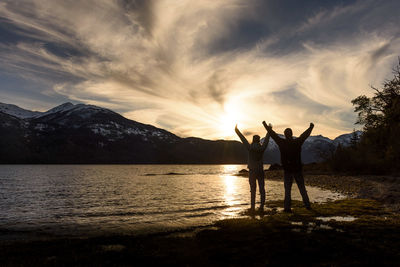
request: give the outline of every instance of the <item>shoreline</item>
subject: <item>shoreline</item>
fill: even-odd
[[[293,201],[293,213],[281,213],[283,201],[268,201],[264,216],[220,220],[208,226],[194,227],[172,231],[140,235],[120,234],[106,234],[95,236],[68,237],[46,236],[39,240],[0,240],[0,266],[8,266],[103,265],[130,265],[143,266],[156,265],[195,266],[224,265],[236,266],[251,265],[307,265],[381,265],[396,266],[400,260],[400,221],[399,209],[400,189],[400,179],[394,177],[376,176],[354,176],[327,174],[317,174],[305,171],[304,175],[306,185],[319,187],[346,194],[350,198],[324,203],[313,203],[311,211],[306,210],[300,201]],[[283,171],[266,171],[266,179],[282,181]]]
[[[360,175],[338,174],[325,171],[324,172],[304,169],[303,173],[305,185],[317,187],[346,195],[350,198],[369,198],[380,202],[393,211],[400,212],[400,177],[384,175]],[[278,181],[283,182],[283,170],[264,170],[266,180]],[[248,177],[248,171],[244,169],[237,174],[237,176]],[[293,182],[292,190],[297,190],[296,182]]]
[[[320,174],[310,171],[304,171],[304,178],[306,186],[314,186],[345,194],[352,198],[368,198],[379,201],[392,210],[399,212],[400,210],[400,177],[377,175],[350,175],[332,174],[326,173]],[[283,181],[283,170],[277,170],[269,171],[269,170],[265,172],[266,174],[266,179],[279,181]],[[295,182],[292,187],[296,187]]]

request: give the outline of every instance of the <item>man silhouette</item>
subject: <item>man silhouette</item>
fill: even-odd
[[[250,212],[254,214],[255,208],[256,184],[257,179],[259,188],[260,196],[260,207],[259,209],[261,213],[264,209],[265,199],[265,186],[263,164],[263,156],[264,152],[267,147],[269,140],[270,136],[267,132],[263,144],[260,144],[260,135],[254,135],[251,145],[235,125],[235,131],[248,151],[248,160],[249,176],[249,180],[251,196],[251,205]]]
[[[281,163],[283,167],[284,171],[284,186],[285,190],[284,207],[284,212],[291,212],[291,189],[294,178],[296,182],[303,200],[304,205],[307,209],[311,209],[311,208],[307,192],[304,183],[304,178],[302,173],[301,150],[302,145],[307,138],[309,137],[314,126],[314,124],[310,122],[310,127],[297,138],[294,139],[292,131],[290,128],[285,129],[284,134],[286,139],[281,138],[273,131],[271,126],[269,126],[263,121],[264,126],[271,137],[277,144],[280,150],[281,156]]]

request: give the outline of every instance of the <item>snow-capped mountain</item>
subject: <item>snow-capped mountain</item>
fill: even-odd
[[[344,147],[349,146],[352,134],[353,133],[345,134],[339,136],[333,140],[323,136],[322,135],[310,136],[306,139],[302,147],[302,159],[303,163],[307,163],[318,162],[322,161],[328,158],[335,150],[339,143]],[[264,155],[264,161],[270,163],[280,163],[280,154],[278,146],[273,139],[270,139],[267,149],[266,153]],[[362,133],[361,131],[357,131],[357,135],[360,137]],[[280,138],[285,138],[284,135],[279,134]]]
[[[191,137],[187,138],[181,138],[163,129],[130,120],[111,110],[92,105],[65,103],[44,112],[39,112],[26,110],[14,105],[0,104],[0,163],[245,163],[247,159],[247,153],[240,142],[219,140],[214,141]],[[337,144],[341,143],[345,146],[350,143],[351,134],[340,136],[334,140],[321,136],[311,136],[305,141],[302,152],[304,163],[320,161],[325,153],[334,150]],[[265,163],[276,163],[280,161],[279,149],[275,142],[271,139],[264,157]]]
[[[42,113],[40,116],[44,116],[55,113],[60,112],[62,112],[67,111],[76,107],[78,105],[75,105],[69,102],[62,104],[51,109],[47,111]]]
[[[7,114],[20,119],[27,119],[32,127],[40,132],[49,131],[53,131],[61,126],[69,128],[78,128],[85,127],[91,130],[94,134],[98,134],[104,136],[109,137],[109,140],[122,139],[124,134],[128,135],[155,136],[162,138],[170,138],[173,140],[178,137],[165,131],[154,127],[150,130],[142,126],[124,118],[118,114],[110,110],[92,105],[78,104],[75,105],[69,102],[67,102],[44,112],[31,111],[23,109],[15,105],[0,103],[0,111]],[[109,121],[105,120],[107,116],[113,118]]]
[[[15,116],[15,112],[0,112],[0,163],[240,163],[246,161],[246,155],[241,144],[235,141],[213,141],[196,138],[181,138],[163,129],[130,120],[111,110],[91,105],[65,103],[46,112],[36,113],[31,116]]]
[[[336,147],[339,143],[340,144],[345,147],[350,145],[351,144],[351,140],[353,135],[353,133],[348,133],[350,134],[344,134],[337,137],[333,140],[333,142],[335,145]],[[354,132],[356,133],[358,140],[361,137],[362,133],[362,131],[358,131]]]
[[[161,129],[149,125],[145,125],[125,118],[119,114],[108,109],[92,105],[65,103],[39,115],[33,118],[29,121],[34,126],[36,130],[43,131],[53,131],[61,127],[69,129],[71,128],[75,129],[88,130],[94,134],[104,137],[109,141],[113,141],[124,138],[131,135],[140,136],[146,141],[149,137],[155,137],[172,142],[179,138],[173,134]]]
[[[11,115],[12,116],[23,119],[32,118],[40,115],[43,112],[33,111],[27,110],[19,107],[15,105],[2,103],[0,101],[0,112]]]

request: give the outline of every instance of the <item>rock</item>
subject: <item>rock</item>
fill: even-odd
[[[239,174],[247,174],[249,171],[247,169],[243,169],[239,171]]]
[[[279,164],[271,164],[271,165],[268,170],[282,170],[282,166]]]

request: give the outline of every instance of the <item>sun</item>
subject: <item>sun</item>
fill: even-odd
[[[234,130],[235,126],[237,123],[237,118],[235,118],[235,114],[225,113],[227,114],[223,114],[220,118],[219,124],[218,126],[219,130],[223,136],[224,137],[233,136],[234,134]]]
[[[219,116],[218,124],[217,128],[219,129],[220,134],[222,138],[232,137],[236,136],[234,129],[236,124],[240,123],[240,114],[233,108],[225,108],[224,112]]]
[[[221,112],[217,117],[216,124],[217,122],[216,128],[219,133],[218,135],[222,138],[235,138],[236,134],[234,129],[236,124],[242,125],[242,121],[243,117],[240,111],[241,107],[238,102],[236,98],[231,97],[228,102],[226,101]]]

